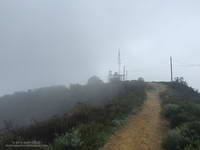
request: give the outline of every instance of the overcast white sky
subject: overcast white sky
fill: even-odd
[[[126,65],[129,71],[129,79],[135,79],[141,76],[148,80],[170,80],[169,63],[170,54],[174,59],[174,70],[175,76],[182,76],[194,87],[200,89],[200,66],[194,66],[200,64],[200,8],[200,1],[196,0],[91,0],[0,0],[0,95],[10,93],[21,90],[53,85],[74,83],[78,82],[83,84],[91,75],[97,75],[103,79],[106,79],[109,69],[117,70],[117,48],[121,49],[123,63]]]

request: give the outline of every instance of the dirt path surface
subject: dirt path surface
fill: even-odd
[[[137,115],[130,117],[130,119],[127,125],[118,131],[110,138],[108,142],[101,150],[162,150],[160,145],[161,143],[161,139],[163,132],[163,122],[160,115],[161,108],[160,107],[159,96],[159,92],[165,90],[165,87],[159,84],[152,84],[153,87],[155,87],[155,90],[147,91],[147,100],[143,106],[142,110]]]

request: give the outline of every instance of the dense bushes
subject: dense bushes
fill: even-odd
[[[191,102],[182,102],[182,104],[168,104],[164,106],[164,108],[163,113],[166,118],[170,120],[170,124],[172,128],[179,126],[185,123],[193,121],[198,120],[200,121],[200,106],[199,104],[195,104]]]
[[[73,150],[96,150],[100,147],[103,146],[109,136],[118,128],[126,122],[126,118],[129,114],[134,112],[141,106],[144,101],[146,97],[145,90],[145,83],[141,81],[128,81],[126,82],[121,82],[111,83],[100,85],[105,87],[106,92],[113,89],[109,89],[114,87],[115,93],[111,99],[107,98],[106,100],[102,99],[103,103],[97,104],[91,104],[79,103],[62,117],[55,117],[46,121],[36,122],[30,126],[11,130],[8,132],[13,134],[12,138],[8,139],[4,143],[8,143],[14,140],[19,137],[23,140],[27,141],[34,140],[42,141],[44,143],[50,144],[49,150],[64,150],[68,149]],[[98,98],[98,99],[102,96],[99,96]]]
[[[200,137],[200,122],[196,121],[189,123],[187,123],[181,126],[174,129],[170,130],[166,138],[163,143],[163,145],[166,149],[173,150],[185,150],[189,148],[195,148],[195,150],[196,150],[197,147],[200,147],[199,143]]]
[[[187,85],[180,82],[175,82],[171,83],[167,83],[168,87],[169,87],[167,91],[161,93],[162,102],[162,106],[163,108],[162,113],[169,121],[171,130],[168,133],[163,142],[163,147],[168,150],[199,150],[200,146],[200,103],[199,105],[200,99],[200,94],[196,91],[189,87]]]

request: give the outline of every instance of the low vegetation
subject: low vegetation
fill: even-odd
[[[166,83],[167,87],[168,85],[168,90],[162,93],[161,92],[162,104],[162,113],[165,118],[169,121],[170,125],[170,129],[166,137],[164,138],[163,143],[163,147],[167,150],[200,150],[200,96],[199,92],[188,86],[186,82],[181,78],[177,78],[176,82],[170,83]]]
[[[146,97],[145,89],[146,87],[145,82],[141,81],[126,81],[122,82],[118,82],[110,83],[94,83],[104,88],[105,93],[112,92],[112,96],[106,97],[107,94],[97,96],[98,103],[77,103],[70,111],[66,112],[63,116],[59,117],[54,117],[45,121],[36,121],[31,125],[27,127],[14,128],[8,124],[6,129],[1,133],[0,138],[0,149],[5,150],[5,144],[9,144],[13,141],[30,141],[37,140],[50,145],[48,150],[67,150],[65,149],[74,150],[96,150],[103,146],[107,140],[110,135],[117,129],[126,123],[128,115],[137,111],[143,103]],[[89,82],[87,88],[92,87],[94,82]],[[79,97],[84,95],[78,95],[74,94],[74,97]],[[96,89],[93,93],[94,94],[98,92]],[[78,88],[75,85],[74,88]]]

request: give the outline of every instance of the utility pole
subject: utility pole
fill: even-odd
[[[170,64],[171,76],[171,82],[173,82],[173,61],[171,56],[170,59]]]

